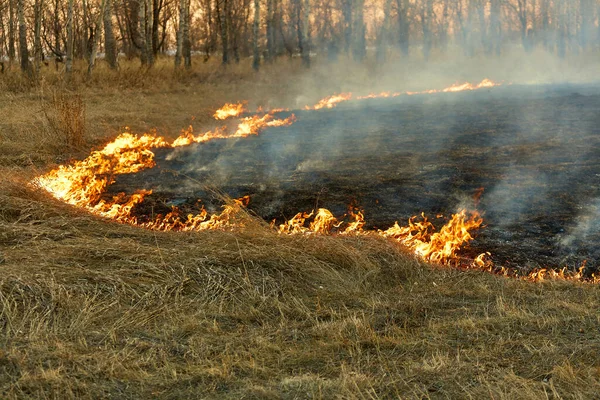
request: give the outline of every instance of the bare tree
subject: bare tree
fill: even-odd
[[[29,60],[29,55],[27,39],[27,29],[24,12],[24,0],[17,0],[17,9],[19,29],[19,46],[20,60],[21,70],[27,74],[31,74],[31,68]]]
[[[378,64],[385,62],[387,57],[387,48],[389,44],[390,19],[391,9],[391,0],[385,0],[384,7],[384,17],[383,22],[378,34],[377,39],[377,50],[376,57]]]
[[[36,76],[39,74],[43,57],[43,52],[41,40],[41,33],[43,12],[44,2],[43,0],[35,0],[34,5],[34,69]]]
[[[91,49],[89,58],[88,63],[88,68],[87,72],[89,78],[91,75],[94,68],[97,55],[97,51],[100,33],[102,25],[102,21],[104,17],[106,4],[107,0],[102,0],[101,4],[100,9],[91,29],[92,29],[92,38]]]
[[[274,58],[275,35],[275,31],[274,22],[275,22],[274,3],[277,0],[267,0],[266,21],[266,28],[267,46],[266,59],[270,61]]]
[[[408,10],[409,4],[408,0],[396,0],[397,10],[398,38],[398,44],[402,53],[408,57],[410,52],[410,24],[408,16]]]
[[[117,50],[117,46],[113,30],[113,21],[112,4],[112,0],[106,0],[105,7],[103,15],[104,35],[104,44],[105,58],[108,64],[111,69],[116,69],[118,65]]]
[[[67,23],[67,44],[66,65],[66,69],[67,79],[70,79],[72,73],[73,65],[74,39],[74,0],[68,0]]]
[[[259,0],[254,0],[254,10],[253,33],[253,66],[254,70],[258,71],[260,67],[259,37],[260,13],[260,4]]]
[[[8,35],[8,49],[9,63],[12,65],[16,57],[15,38],[16,34],[15,33],[15,0],[8,0],[9,10]]]

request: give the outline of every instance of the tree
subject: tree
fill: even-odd
[[[20,63],[21,69],[24,73],[31,74],[31,68],[29,60],[29,55],[27,39],[27,27],[25,19],[24,10],[24,0],[17,0],[17,7],[19,30],[19,43]]]
[[[260,66],[259,37],[260,13],[260,4],[259,0],[254,0],[254,10],[253,33],[253,69],[257,71],[259,70]]]
[[[400,49],[404,56],[408,57],[410,52],[410,25],[408,15],[408,9],[409,5],[408,0],[396,0],[397,10],[398,38],[398,44]]]
[[[15,38],[15,5],[14,7],[15,0],[8,0],[9,10],[8,35],[8,49],[9,63],[12,65],[16,57]]]
[[[118,65],[117,50],[117,46],[113,30],[113,21],[112,4],[112,0],[106,0],[105,7],[103,15],[104,35],[104,44],[105,58],[108,64],[111,69],[116,69]]]
[[[382,25],[377,36],[376,59],[379,65],[386,61],[387,55],[387,51],[390,26],[391,0],[385,0],[384,7],[384,17]]]
[[[71,78],[73,65],[74,39],[74,0],[68,0],[67,23],[67,43],[66,66],[66,72],[68,81]]]
[[[303,65],[308,68],[311,64],[310,55],[311,50],[310,21],[310,0],[304,0],[304,10],[301,34],[302,38],[301,47],[301,53]]]
[[[34,68],[36,76],[39,75],[40,70],[43,57],[43,52],[41,40],[41,30],[42,24],[43,8],[44,4],[43,0],[35,0],[34,5]]]
[[[97,55],[97,51],[100,33],[102,25],[102,20],[104,19],[106,4],[107,0],[102,0],[99,12],[96,19],[93,24],[91,28],[92,32],[92,38],[91,49],[88,62],[88,68],[87,73],[90,77],[94,68]]]

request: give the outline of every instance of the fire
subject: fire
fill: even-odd
[[[292,125],[296,120],[294,113],[289,117],[285,119],[277,119],[271,114],[266,114],[263,116],[256,115],[242,119],[236,131],[232,136],[240,138],[252,135],[257,135],[260,131],[266,127],[276,127]]]
[[[227,103],[213,114],[214,118],[218,120],[225,120],[232,117],[237,117],[241,115],[247,111],[245,102],[241,103],[233,104]]]
[[[108,218],[122,218],[134,205],[139,203],[147,193],[141,192],[127,200],[119,198],[110,203],[100,199],[108,186],[114,182],[114,175],[138,172],[154,166],[154,153],[149,149],[160,147],[168,147],[167,142],[162,138],[147,134],[140,137],[127,133],[123,133],[101,150],[92,152],[89,157],[70,166],[61,166],[47,174],[36,179],[34,183],[43,188],[56,198],[75,206],[89,209],[91,211]]]
[[[211,215],[202,207],[197,213],[184,215],[176,206],[165,215],[158,215],[147,221],[139,221],[133,211],[152,191],[140,190],[130,195],[122,193],[109,198],[106,194],[109,186],[114,183],[116,175],[135,173],[155,166],[153,148],[175,148],[217,139],[240,138],[258,134],[263,130],[270,127],[289,126],[297,120],[294,114],[282,119],[276,118],[275,114],[288,110],[274,109],[268,112],[259,112],[239,119],[234,131],[225,126],[195,136],[191,126],[171,143],[155,134],[134,135],[128,132],[122,134],[99,150],[93,152],[85,159],[67,166],[63,165],[36,179],[31,183],[44,189],[57,199],[105,218],[154,230],[165,231],[196,231],[240,227],[240,220],[236,218],[249,202],[248,197],[232,201],[224,206],[222,212]],[[438,232],[432,223],[423,215],[418,222],[416,217],[410,218],[407,226],[401,227],[398,223],[384,231],[365,230],[364,211],[352,208],[348,214],[338,219],[327,209],[321,208],[314,212],[297,214],[291,219],[280,225],[277,230],[280,234],[293,235],[327,235],[331,234],[378,235],[391,239],[405,246],[424,260],[438,264],[465,267],[457,253],[473,239],[472,232],[482,227],[483,219],[478,212],[467,213],[464,209],[453,216]],[[522,276],[511,269],[495,265],[490,259],[491,253],[484,253],[473,259],[468,267],[536,282],[550,279],[600,283],[600,276],[585,276],[585,263],[577,272],[540,268]],[[359,97],[355,100],[394,97],[402,95],[437,93],[450,93],[499,86],[499,84],[486,79],[475,85],[469,83],[453,85],[445,89],[420,92],[393,93],[387,92]],[[215,119],[220,120],[241,116],[246,111],[246,103],[226,104],[214,113]],[[335,107],[340,103],[354,98],[351,93],[329,96],[307,110],[316,110]]]
[[[349,216],[355,221],[349,222],[347,228],[341,233],[346,235],[351,234],[359,234],[364,233],[363,228],[365,224],[364,213],[362,210],[349,210]]]
[[[429,94],[446,93],[452,93],[466,91],[472,91],[486,88],[490,88],[503,85],[488,79],[485,79],[478,84],[474,84],[467,82],[459,84],[454,84],[446,88],[440,89],[435,89],[420,91],[392,92],[387,91],[379,93],[372,93],[367,95],[355,97],[352,93],[344,93],[326,97],[313,106],[306,106],[304,110],[318,110],[326,108],[331,109],[337,107],[338,104],[355,99],[360,100],[398,97],[404,95],[408,96]]]
[[[350,93],[343,93],[341,94],[329,96],[319,101],[316,105],[312,106],[306,106],[305,109],[308,110],[318,110],[326,108],[328,109],[335,108],[339,103],[348,101],[352,99],[353,95]]]
[[[456,254],[458,250],[473,239],[470,232],[480,227],[483,221],[478,212],[473,212],[471,216],[467,219],[466,210],[463,210],[458,213],[453,215],[450,221],[441,228],[439,232],[434,232],[434,225],[423,215],[423,222],[415,222],[415,217],[411,218],[407,227],[401,227],[397,224],[393,227],[382,233],[384,237],[391,237],[409,248],[422,258],[428,261],[441,264],[446,264],[450,261],[456,258]]]

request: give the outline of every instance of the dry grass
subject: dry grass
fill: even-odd
[[[246,220],[247,228],[233,232],[157,233],[104,221],[67,206],[27,187],[26,182],[41,170],[84,151],[51,146],[40,103],[58,83],[24,93],[3,94],[7,107],[0,108],[2,129],[0,157],[0,387],[0,398],[348,398],[366,399],[393,398],[423,399],[452,398],[538,399],[543,398],[596,398],[600,388],[599,291],[596,286],[567,283],[532,284],[474,272],[458,272],[421,264],[384,239],[342,237],[279,237],[258,221]],[[246,66],[188,85],[173,77],[171,89],[140,87],[120,91],[104,82],[83,84],[74,90],[86,103],[86,148],[93,147],[128,124],[140,131],[156,126],[167,134],[175,134],[195,116],[199,128],[221,102],[245,98],[257,102],[294,96],[297,87],[282,78],[297,72],[293,66],[271,66],[272,72],[251,81]]]

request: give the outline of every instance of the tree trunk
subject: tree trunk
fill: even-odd
[[[376,59],[378,64],[381,64],[385,62],[387,58],[387,49],[388,45],[389,31],[391,8],[391,0],[385,0],[384,7],[384,20],[377,39]]]
[[[227,12],[228,8],[228,2],[231,0],[224,0],[224,10],[221,10],[219,6],[219,0],[217,0],[217,9],[216,7],[217,14],[220,24],[221,31],[222,53],[222,63],[226,65],[229,64],[229,28]]]
[[[97,55],[97,51],[100,33],[102,25],[102,21],[104,17],[106,10],[106,6],[107,0],[102,0],[101,7],[100,11],[94,24],[92,28],[93,32],[91,48],[88,64],[88,68],[87,72],[89,78],[91,75],[94,68]]]
[[[558,17],[557,38],[557,53],[560,58],[566,58],[566,39],[567,34],[566,9],[565,4],[563,0],[557,0],[556,8],[556,12]]]
[[[152,0],[152,22],[151,26],[152,42],[152,53],[155,58],[158,54],[161,41],[160,42],[159,31],[161,11],[163,4],[163,0]]]
[[[43,52],[41,40],[41,32],[43,12],[43,0],[35,0],[34,7],[34,71],[37,77],[39,74],[40,70],[43,59]]]
[[[307,68],[309,68],[311,63],[310,57],[311,47],[311,34],[310,17],[311,9],[310,0],[304,0],[304,10],[302,26],[303,26],[302,32],[303,40],[302,55],[302,59],[303,65]]]
[[[274,26],[274,10],[273,6],[274,0],[267,0],[266,24],[267,46],[267,51],[266,55],[267,55],[266,59],[269,61],[273,60],[274,56],[274,38],[275,40],[274,31],[275,33]]]
[[[593,4],[592,0],[580,0],[580,5],[581,23],[579,37],[579,43],[583,50],[588,48],[593,31],[594,19]]]
[[[89,24],[88,7],[87,0],[82,0],[82,8],[83,12],[82,25],[82,36],[80,46],[81,44],[81,55],[85,60],[89,59],[89,54],[91,49],[90,42],[92,38],[89,28]]]
[[[432,45],[431,21],[433,13],[433,4],[432,0],[424,0],[424,4],[422,4],[421,14],[421,18],[423,38],[423,56],[425,61],[429,60],[430,53]]]
[[[108,64],[111,69],[116,69],[118,65],[118,60],[116,40],[115,39],[113,29],[113,23],[112,0],[106,0],[105,9],[103,14],[104,36],[105,57]]]
[[[58,71],[59,63],[63,61],[63,55],[61,49],[61,22],[59,16],[59,0],[55,0],[54,3],[54,16],[53,14],[54,19],[53,23],[54,37],[54,48],[53,50],[56,70]]]
[[[182,56],[183,52],[183,28],[186,22],[185,13],[185,6],[186,0],[179,0],[179,25],[176,34],[176,47],[175,64],[175,68],[178,69],[181,65]]]
[[[259,0],[254,0],[254,10],[253,33],[253,66],[254,70],[258,71],[260,67],[259,37],[260,12],[260,4]]]
[[[154,52],[153,37],[154,15],[153,7],[154,5],[154,0],[144,0],[145,2],[145,38],[147,61],[148,67],[152,67],[154,64]]]
[[[192,65],[191,52],[190,26],[191,22],[190,5],[190,0],[184,0],[185,5],[184,12],[184,19],[185,23],[183,27],[182,34],[183,35],[182,42],[182,48],[184,63],[186,69],[190,69]]]
[[[397,15],[398,21],[398,34],[399,32],[398,43],[399,47],[404,56],[408,57],[410,53],[410,28],[408,16],[408,0],[396,0],[398,11]]]
[[[24,73],[31,74],[31,68],[29,60],[29,54],[27,46],[27,29],[24,12],[24,0],[17,0],[17,7],[19,30],[19,45],[20,61],[21,69]]]
[[[67,41],[66,68],[67,80],[70,80],[72,73],[73,63],[74,41],[74,0],[68,0],[67,21]]]
[[[147,25],[147,8],[148,0],[138,0],[139,7],[138,12],[138,18],[139,24],[138,33],[139,31],[138,38],[139,42],[137,44],[140,50],[140,60],[142,65],[149,65],[149,58],[147,42],[146,41],[147,37],[146,33]]]
[[[502,33],[501,20],[501,5],[500,0],[491,0],[490,25],[490,31],[489,35],[490,39],[490,53],[494,53],[500,57],[501,51],[501,37]]]
[[[354,17],[355,15],[353,31],[354,33],[353,44],[352,48],[353,58],[357,61],[364,61],[366,54],[366,30],[364,18],[364,0],[355,0],[354,9]]]
[[[342,0],[343,31],[344,43],[344,49],[345,53],[349,54],[352,48],[353,28],[353,0]]]
[[[8,42],[8,47],[9,63],[12,65],[16,57],[15,36],[16,36],[15,31],[16,31],[15,26],[15,7],[14,0],[8,0],[9,7],[9,11]]]
[[[449,0],[443,0],[442,15],[442,20],[440,26],[440,31],[439,36],[440,46],[444,52],[447,50],[448,45],[449,13]]]

